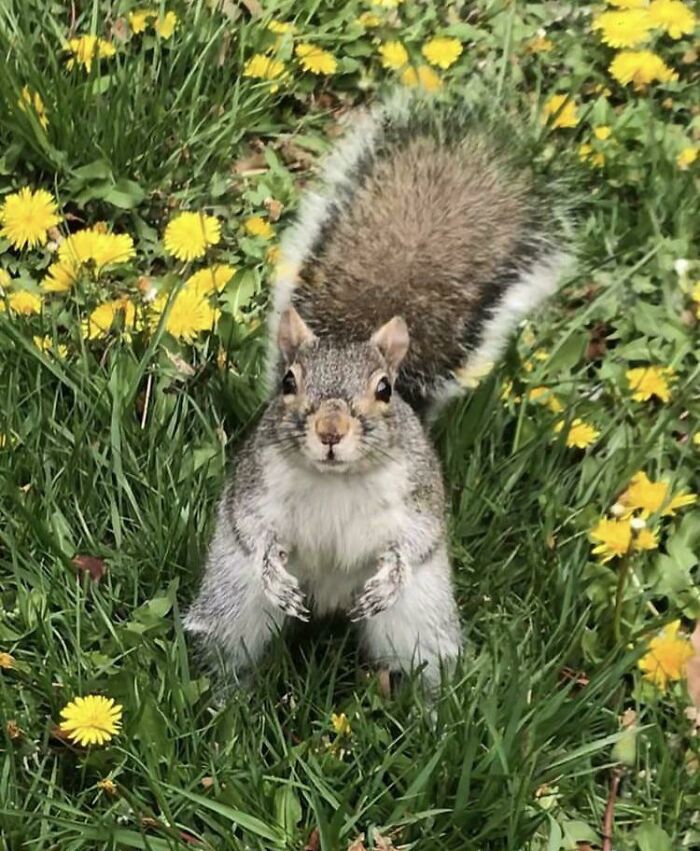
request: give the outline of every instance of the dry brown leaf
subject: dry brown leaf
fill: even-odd
[[[269,197],[264,199],[263,203],[267,211],[270,222],[274,223],[278,221],[284,208],[283,202],[271,197]]]
[[[366,834],[362,833],[348,846],[347,851],[366,851],[365,839],[365,835]]]
[[[59,725],[52,724],[49,730],[49,734],[50,738],[64,745],[71,747],[75,746],[73,742],[70,739],[67,733],[62,730]]]
[[[310,168],[316,161],[316,157],[309,151],[297,144],[291,138],[287,138],[279,147],[279,152],[289,170],[304,170]]]
[[[320,835],[318,829],[314,828],[311,833],[307,842],[304,848],[304,851],[320,851]]]
[[[700,618],[696,623],[694,630],[690,637],[691,645],[694,651],[694,655],[688,661],[686,667],[687,685],[688,693],[692,702],[696,709],[700,710]]]
[[[123,16],[115,20],[111,28],[111,36],[113,40],[124,42],[128,39],[129,33],[129,29],[127,21]]]
[[[585,358],[588,362],[601,360],[607,352],[607,338],[611,330],[607,324],[603,322],[598,322],[588,331],[589,337],[586,349]]]
[[[256,151],[252,151],[239,159],[233,164],[232,169],[236,174],[244,175],[264,172],[268,169],[263,150]]]
[[[230,49],[231,42],[232,38],[230,32],[226,31],[221,40],[221,44],[218,52],[216,61],[217,67],[221,67],[226,63]]]
[[[241,15],[241,10],[237,3],[233,2],[233,0],[219,0],[219,2],[214,1],[212,4],[213,8],[217,8],[223,15],[231,21],[236,21]]]
[[[17,740],[21,738],[24,733],[15,720],[8,720],[6,724],[6,730],[8,737],[12,740]]]
[[[377,851],[396,851],[396,848],[392,841],[391,837],[380,834],[378,830],[374,827],[373,832],[374,846]]]
[[[214,780],[212,776],[206,776],[201,779],[200,784],[206,791],[214,785]]]
[[[241,0],[242,5],[247,9],[250,14],[252,18],[260,18],[263,14],[263,10],[262,6],[258,0]]]
[[[94,582],[98,583],[105,574],[107,570],[107,566],[103,559],[95,557],[83,555],[78,555],[72,559],[73,565],[81,572],[88,573],[91,578]]]
[[[173,366],[174,366],[180,376],[189,378],[195,375],[195,369],[179,355],[170,351],[166,347],[163,350]]]

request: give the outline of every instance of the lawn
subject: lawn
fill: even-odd
[[[611,815],[617,851],[669,851],[700,846],[699,660],[690,636],[699,613],[700,512],[693,498],[700,486],[700,202],[700,42],[692,7],[677,0],[618,0],[612,6],[557,2],[379,0],[173,1],[147,9],[127,0],[6,0],[0,14],[0,849],[22,849],[410,849],[582,851],[606,847]],[[261,409],[266,303],[280,235],[347,111],[396,87],[425,87],[446,101],[484,102],[518,122],[534,149],[533,168],[574,202],[576,267],[553,302],[521,330],[504,361],[433,425],[451,502],[451,541],[466,650],[458,671],[431,706],[411,679],[389,700],[363,664],[345,624],[317,624],[275,642],[253,685],[222,702],[182,630],[183,613],[193,597],[225,468]],[[60,726],[65,705],[87,695],[103,695],[122,707],[121,728],[103,744],[81,746]],[[175,254],[172,229],[183,211],[212,216],[208,244],[185,260]]]

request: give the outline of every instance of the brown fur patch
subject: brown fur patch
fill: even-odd
[[[313,331],[343,339],[368,339],[377,326],[398,314],[406,320],[412,341],[401,372],[409,381],[422,375],[446,375],[464,359],[465,332],[486,296],[488,288],[522,239],[528,216],[528,180],[508,174],[489,152],[487,144],[473,136],[454,148],[442,146],[432,138],[420,137],[382,153],[359,182],[351,200],[344,203],[316,255],[305,262],[292,300]]]

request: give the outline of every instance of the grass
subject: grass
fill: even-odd
[[[65,216],[63,232],[100,221],[135,238],[137,257],[95,279],[88,274],[70,295],[46,298],[40,316],[0,315],[0,646],[15,662],[0,671],[0,847],[4,849],[303,849],[344,850],[364,832],[366,847],[382,847],[373,830],[406,848],[553,850],[602,846],[600,833],[624,710],[636,711],[636,733],[616,807],[616,849],[660,850],[697,845],[698,751],[682,680],[659,690],[643,680],[636,664],[650,636],[672,619],[696,619],[700,517],[692,505],[671,519],[651,518],[661,537],[658,550],[635,557],[622,600],[622,641],[612,633],[618,561],[603,565],[592,556],[588,534],[639,470],[697,491],[698,341],[691,290],[697,277],[697,165],[680,170],[676,155],[697,138],[698,87],[683,56],[691,42],[659,36],[653,45],[680,74],[680,81],[638,92],[615,83],[606,70],[613,52],[591,33],[587,3],[562,20],[551,4],[505,4],[484,0],[464,9],[406,2],[396,10],[376,9],[383,26],[367,31],[352,22],[369,6],[320,0],[247,6],[173,3],[182,23],[169,40],[128,34],[126,3],[91,0],[71,6],[27,0],[1,9],[0,191],[5,195],[26,184],[54,191]],[[241,222],[281,201],[283,227],[318,154],[326,149],[335,114],[393,84],[398,73],[381,69],[373,38],[400,38],[420,62],[420,44],[437,32],[459,38],[466,47],[458,63],[443,74],[447,98],[497,90],[505,112],[518,111],[538,141],[537,170],[570,172],[585,199],[579,219],[580,267],[552,306],[514,342],[504,364],[434,426],[452,506],[451,535],[466,650],[460,669],[431,708],[412,680],[391,701],[381,698],[344,624],[319,624],[276,641],[252,688],[221,703],[182,635],[182,612],[192,598],[225,468],[259,409],[269,242],[246,234]],[[217,333],[200,335],[193,346],[172,337],[163,318],[146,330],[113,329],[93,340],[80,334],[81,320],[105,298],[127,297],[146,311],[139,282],[167,290],[192,272],[165,254],[160,236],[177,208],[203,209],[221,219],[224,238],[208,257],[238,269],[222,297]],[[249,56],[274,44],[267,18],[294,20],[299,38],[320,44],[340,59],[336,75],[315,78],[295,65],[291,35],[277,49],[292,73],[278,89],[240,74]],[[108,694],[124,707],[124,729],[106,748],[82,751],[55,732],[61,709],[75,695]],[[649,363],[674,366],[677,376],[669,404],[632,400],[625,370]],[[35,291],[52,257],[50,248],[19,252],[0,238],[0,262],[16,287]],[[118,44],[117,56],[68,73],[61,49],[67,38],[91,31]],[[540,107],[553,92],[571,92],[580,113],[576,128],[541,128]],[[552,426],[575,417],[594,423],[601,435],[586,452],[570,448]],[[25,84],[41,94],[50,123],[45,133],[33,112],[16,105]],[[97,556],[107,568],[99,583],[75,568],[75,555]],[[550,389],[564,406],[557,415],[527,395],[539,385]],[[586,141],[605,154],[603,168],[579,162],[578,148]],[[38,333],[69,347],[64,357],[33,344]],[[553,46],[541,54],[529,47],[543,25]],[[337,734],[332,716],[345,712],[352,732]],[[591,133],[600,124],[612,127],[612,139],[602,143]],[[96,784],[107,777],[118,785],[114,797]]]

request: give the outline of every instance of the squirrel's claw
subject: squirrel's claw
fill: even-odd
[[[264,589],[266,597],[278,608],[286,614],[305,622],[309,620],[311,614],[305,605],[304,596],[295,577],[285,571],[277,572],[273,575],[264,577]]]
[[[402,588],[406,578],[406,566],[397,552],[393,551],[380,559],[380,568],[374,576],[366,582],[362,592],[348,613],[351,622],[355,622],[372,617],[389,608],[394,604]]]
[[[262,577],[264,592],[269,601],[287,615],[306,622],[310,619],[310,613],[305,604],[305,599],[297,579],[286,570],[287,552],[275,545],[269,547],[264,556]]]

